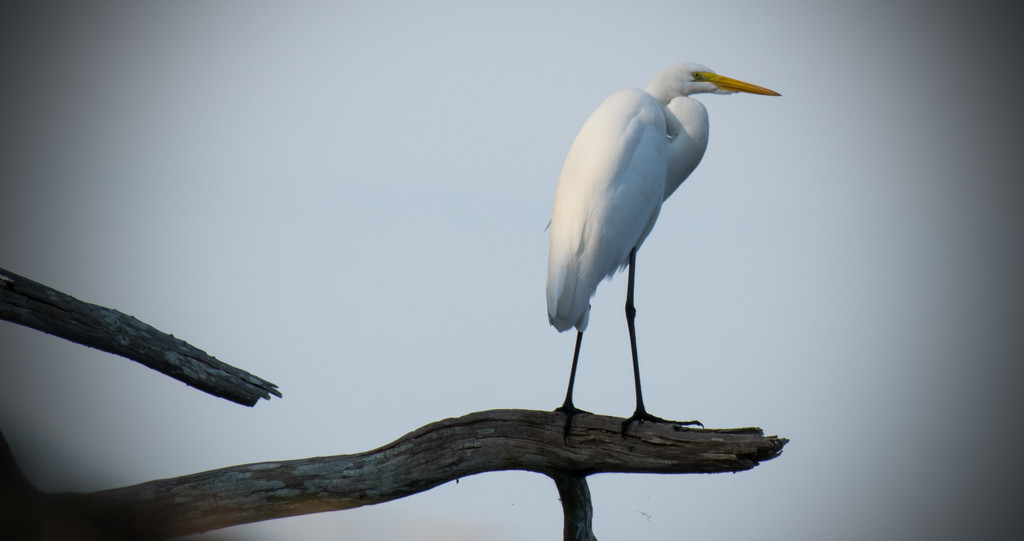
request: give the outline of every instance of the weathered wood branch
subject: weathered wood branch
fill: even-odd
[[[49,525],[81,521],[98,531],[122,538],[156,538],[183,535],[265,520],[376,504],[415,494],[456,479],[488,471],[527,470],[553,477],[565,505],[567,539],[591,539],[589,494],[584,477],[598,472],[706,473],[743,471],[779,455],[787,439],[764,435],[759,428],[705,429],[647,423],[632,425],[627,436],[621,434],[622,419],[596,415],[575,416],[571,434],[563,441],[564,416],[560,413],[520,410],[489,410],[436,422],[414,431],[385,446],[364,453],[242,465],[87,494],[40,494]]]
[[[128,358],[208,393],[243,405],[252,406],[261,398],[269,399],[271,395],[282,397],[276,385],[235,367],[222,362],[193,346],[119,311],[84,302],[49,287],[0,268],[0,318],[81,344]]]
[[[563,509],[563,541],[596,541],[592,526],[593,510],[589,488],[584,475],[576,474],[557,474],[552,476],[557,488]]]

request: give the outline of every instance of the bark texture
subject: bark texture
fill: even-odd
[[[602,472],[687,473],[733,472],[746,470],[779,455],[787,439],[764,435],[759,428],[705,429],[650,423],[633,424],[627,436],[621,435],[622,418],[583,414],[575,417],[569,438],[563,439],[564,416],[560,413],[523,410],[488,410],[436,422],[416,430],[383,447],[363,453],[241,465],[87,494],[31,494],[34,510],[21,511],[22,518],[45,517],[47,527],[74,531],[79,523],[115,539],[165,538],[276,518],[359,507],[402,498],[459,478],[490,471],[523,470],[549,475],[558,486],[566,518],[565,539],[590,541],[592,510],[585,475]],[[24,484],[16,481],[14,488],[25,491]],[[9,474],[9,479],[18,479],[21,474]]]
[[[81,344],[128,358],[210,394],[247,406],[253,406],[260,398],[269,399],[271,395],[282,397],[276,385],[235,367],[222,362],[184,341],[162,332],[139,320],[116,310],[84,302],[54,289],[0,268],[0,318]]]

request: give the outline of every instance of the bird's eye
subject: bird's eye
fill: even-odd
[[[699,80],[703,77],[701,77],[701,73],[699,71],[695,71],[691,73],[691,75],[694,80]]]

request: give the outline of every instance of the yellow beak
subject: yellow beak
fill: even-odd
[[[756,85],[728,77],[712,73],[704,72],[702,78],[705,80],[714,84],[718,87],[725,90],[763,95],[776,96],[781,96],[781,94],[769,89]]]

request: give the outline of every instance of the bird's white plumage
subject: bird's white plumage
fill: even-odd
[[[664,199],[668,198],[694,170],[702,158],[707,146],[709,133],[709,124],[707,111],[699,101],[683,96],[673,99],[668,103],[666,118],[669,141],[668,157],[669,161]]]
[[[590,301],[601,281],[627,265],[630,252],[641,245],[653,227],[665,199],[670,196],[700,162],[708,141],[708,117],[704,106],[687,95],[702,92],[727,93],[738,91],[775,94],[765,89],[720,76],[700,64],[684,63],[670,67],[657,75],[645,90],[626,90],[615,93],[601,104],[580,130],[569,151],[558,182],[550,228],[547,294],[549,323],[561,332],[574,327],[585,331],[589,319]]]
[[[667,170],[667,142],[665,120],[659,104],[647,93],[639,90],[625,90],[614,94],[601,104],[579,132],[568,154],[559,180],[550,230],[548,281],[549,322],[561,332],[575,326],[581,330],[586,327],[590,299],[600,281],[613,273],[626,262],[631,249],[642,241],[657,217],[664,195]]]
[[[668,172],[668,141],[662,109],[650,95],[640,90],[623,90],[608,97],[587,121],[573,142],[559,178],[551,224],[551,241],[548,254],[548,314],[552,325],[561,332],[571,327],[586,328],[590,301],[599,282],[624,264],[634,246],[638,245],[650,230],[665,195],[665,182]]]

